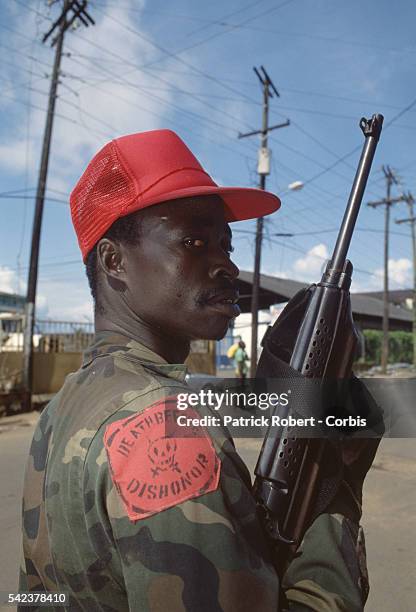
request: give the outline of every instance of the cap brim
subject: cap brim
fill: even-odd
[[[266,216],[278,210],[281,204],[280,199],[275,195],[269,192],[253,188],[226,187],[210,186],[201,186],[185,188],[167,193],[154,199],[150,198],[146,201],[145,207],[172,200],[189,197],[208,195],[217,195],[221,197],[225,203],[226,215],[226,221],[231,222],[244,220]],[[128,213],[144,207],[139,201],[136,206],[129,207]]]

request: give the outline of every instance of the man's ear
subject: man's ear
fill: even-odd
[[[119,281],[124,281],[125,275],[124,259],[122,250],[120,245],[113,241],[107,238],[103,238],[98,242],[97,249],[97,256],[98,264],[106,276],[111,277]]]

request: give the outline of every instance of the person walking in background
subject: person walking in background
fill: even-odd
[[[238,347],[234,354],[234,358],[236,369],[236,375],[243,384],[247,375],[248,370],[247,361],[250,359],[245,349],[246,345],[241,339],[238,343]]]

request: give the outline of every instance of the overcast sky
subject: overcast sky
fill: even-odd
[[[332,249],[350,189],[363,138],[358,127],[360,116],[383,112],[386,122],[365,199],[377,200],[385,196],[385,181],[380,166],[388,163],[402,180],[392,195],[404,190],[416,190],[416,85],[415,4],[409,0],[348,0],[230,0],[226,2],[97,0],[88,4],[96,26],[67,32],[54,128],[42,238],[38,298],[38,314],[57,319],[85,320],[92,317],[91,302],[67,203],[69,194],[92,155],[110,139],[128,133],[165,127],[178,131],[216,181],[224,185],[256,186],[258,137],[237,140],[238,133],[258,129],[261,121],[261,89],[251,67],[264,64],[281,95],[271,100],[271,124],[290,118],[291,126],[274,131],[270,139],[274,162],[266,186],[282,198],[282,209],[267,219],[262,272],[308,281],[318,281],[323,264]],[[50,76],[54,50],[40,40],[60,11],[59,2],[48,8],[45,0],[1,0],[0,45],[1,49],[0,236],[0,290],[25,292],[35,193]],[[350,254],[355,267],[354,288],[360,290],[381,289],[383,258],[383,210],[363,206]],[[410,227],[393,223],[395,219],[409,216],[406,204],[397,204],[392,213],[390,263],[392,288],[406,288],[412,284]],[[255,222],[234,223],[234,259],[241,269],[252,269]],[[307,183],[302,191],[290,192],[286,187],[295,180]],[[278,232],[295,233],[291,239],[272,236]]]

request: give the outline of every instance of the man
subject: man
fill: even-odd
[[[67,378],[63,387],[42,414],[33,439],[26,475],[23,508],[23,563],[19,590],[61,591],[69,594],[68,610],[201,611],[277,611],[282,604],[279,580],[272,562],[271,548],[257,515],[248,471],[237,454],[228,433],[223,429],[189,431],[175,437],[166,433],[175,410],[175,397],[186,391],[184,362],[193,338],[221,339],[238,311],[235,281],[239,271],[231,260],[231,231],[227,222],[268,214],[281,205],[274,195],[256,190],[217,187],[182,141],[171,131],[163,130],[122,137],[108,144],[94,157],[71,195],[71,211],[95,303],[96,340],[84,356],[81,369]],[[283,585],[291,610],[361,611],[365,597],[365,564],[360,546],[360,532],[340,514],[321,513],[308,531],[297,559],[291,564]],[[202,405],[194,413],[211,414]]]
[[[237,350],[235,351],[234,358],[236,369],[236,375],[243,384],[247,375],[248,369],[247,362],[249,358],[247,353],[245,349],[246,346],[243,340],[239,340]]]

